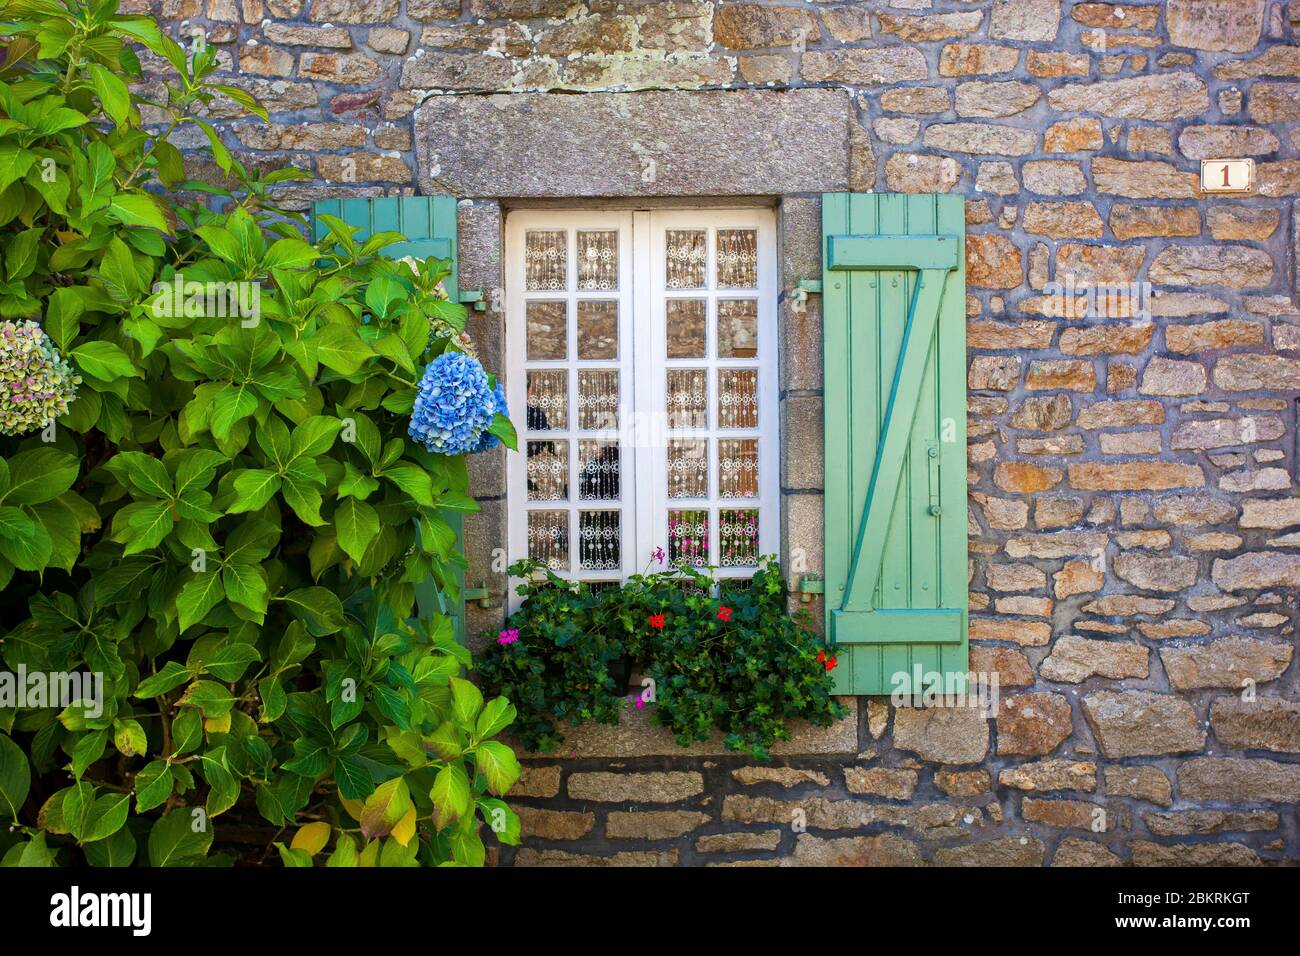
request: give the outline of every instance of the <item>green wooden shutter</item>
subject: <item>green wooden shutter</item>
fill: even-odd
[[[320,215],[332,215],[361,230],[356,236],[362,242],[374,233],[389,231],[401,232],[407,240],[385,247],[383,255],[390,258],[405,257],[451,259],[451,275],[443,283],[452,301],[459,301],[457,231],[457,204],[453,196],[333,199],[314,202],[312,208],[314,237],[318,240],[328,233]],[[422,616],[437,611],[451,616],[455,623],[457,639],[465,643],[464,573],[456,572],[456,594],[442,593],[430,579],[416,587],[418,608]],[[464,543],[462,513],[446,510],[442,516],[457,533],[457,548],[463,551]]]
[[[826,620],[828,640],[835,645],[837,692],[855,694],[919,693],[935,671],[956,690],[964,690],[967,667],[967,566],[964,253],[964,203],[960,196],[835,193],[823,196]]]

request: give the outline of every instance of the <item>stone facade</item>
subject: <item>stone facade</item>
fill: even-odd
[[[794,283],[819,276],[820,191],[959,192],[967,198],[971,670],[999,673],[1004,697],[994,719],[966,709],[895,709],[882,700],[855,699],[850,717],[831,730],[798,729],[766,767],[730,755],[717,743],[684,750],[634,712],[619,726],[570,730],[562,754],[530,761],[518,792],[526,842],[500,858],[518,865],[1251,865],[1300,861],[1300,698],[1294,654],[1300,567],[1297,406],[1300,395],[1300,36],[1300,4],[1245,0],[1110,3],[1034,0],[720,3],[601,0],[127,0],[185,33],[204,28],[235,83],[261,98],[273,115],[268,127],[216,102],[209,111],[233,150],[257,165],[304,165],[318,181],[284,186],[280,198],[301,208],[315,198],[445,192],[460,196],[462,287],[500,288],[502,218],[514,203],[610,200],[690,204],[743,195],[778,206],[782,249],[782,541],[820,566],[820,302],[794,308]],[[504,539],[504,467],[499,453],[473,462],[484,510],[468,524],[472,582],[504,594],[490,559]],[[1253,157],[1257,188],[1246,198],[1199,194],[1200,159]],[[475,312],[472,330],[493,367],[501,367],[501,314]],[[1104,297],[1100,317],[1083,317],[1062,286],[1152,290]],[[500,609],[472,607],[471,631],[496,623]],[[648,155],[664,174],[649,185],[637,174]]]

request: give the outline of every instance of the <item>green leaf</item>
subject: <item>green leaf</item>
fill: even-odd
[[[405,462],[401,462],[385,469],[383,475],[417,503],[429,507],[434,506],[432,479],[428,472],[421,466]]]
[[[107,382],[111,382],[122,377],[138,377],[138,373],[129,356],[118,345],[105,341],[91,341],[83,343],[72,350],[70,354],[77,366],[90,375]]]
[[[198,708],[204,718],[221,718],[230,713],[237,699],[229,690],[219,683],[207,680],[198,680],[189,685],[184,695],[177,701],[178,706],[192,706]]]
[[[173,492],[172,480],[163,461],[138,451],[125,451],[117,454],[105,465],[117,476],[143,494],[156,499],[171,499]]]
[[[315,336],[319,361],[329,368],[344,375],[350,375],[358,371],[365,360],[373,356],[373,351],[366,345],[352,328],[342,325],[327,325]]]
[[[261,656],[256,647],[248,643],[235,642],[222,644],[211,657],[202,662],[203,670],[226,682],[233,682],[239,680],[250,665],[261,660]]]
[[[238,798],[240,789],[238,781],[227,766],[225,746],[218,746],[201,755],[200,772],[210,788],[205,806],[209,818],[214,818],[234,806]]]
[[[0,812],[9,818],[16,820],[29,792],[31,780],[30,768],[25,752],[6,735],[0,733]]]
[[[278,268],[300,269],[309,267],[322,257],[315,247],[299,239],[283,238],[272,244],[262,258],[262,268],[266,270]]]
[[[449,681],[452,695],[453,716],[461,727],[468,729],[474,727],[476,718],[483,706],[483,696],[479,689],[472,682],[453,676]]]
[[[519,816],[504,801],[494,798],[487,797],[478,799],[477,803],[484,820],[493,832],[499,842],[506,845],[518,845],[521,840],[521,825]]]
[[[102,65],[90,62],[87,66],[90,76],[91,84],[105,112],[116,126],[123,126],[130,112],[131,100],[127,86],[119,77]]]
[[[332,448],[335,439],[344,424],[340,419],[326,416],[312,416],[305,419],[294,428],[290,442],[289,462],[304,458],[314,458],[327,452]]]
[[[218,133],[207,122],[190,116],[190,120],[200,127],[206,136],[213,153],[213,158],[222,172],[229,173],[232,165],[232,158],[229,151],[222,142]]]
[[[163,541],[175,526],[171,504],[166,501],[135,502],[124,507],[114,516],[113,529],[113,540],[125,543],[123,555],[132,555],[151,549]]]
[[[274,841],[273,845],[277,848],[281,861],[286,868],[312,868],[314,864],[311,856],[304,850],[287,847],[280,841]]]
[[[150,864],[155,867],[172,866],[192,866],[200,864],[206,856],[213,841],[212,827],[194,818],[188,808],[177,808],[158,820],[150,831],[148,849]]]
[[[364,803],[360,820],[361,830],[367,840],[388,835],[413,806],[405,778],[398,777],[380,784]]]
[[[211,430],[214,437],[223,440],[229,438],[234,425],[256,412],[259,406],[259,399],[252,389],[236,385],[228,385],[218,392],[214,400],[211,415]]]
[[[358,867],[358,855],[355,841],[351,835],[346,833],[339,833],[334,850],[327,859],[326,867]]]
[[[355,498],[346,498],[340,502],[335,511],[334,522],[339,546],[355,561],[361,561],[368,547],[379,533],[380,528],[378,515],[372,506]]]
[[[514,721],[517,715],[516,707],[504,697],[496,697],[487,704],[479,715],[475,728],[475,734],[481,740],[485,740],[494,736]]]
[[[47,301],[45,315],[42,325],[46,332],[59,348],[65,350],[80,332],[80,319],[85,310],[82,298],[70,288],[62,287],[54,290]]]
[[[4,252],[6,277],[11,281],[21,280],[31,275],[37,265],[37,255],[40,241],[44,233],[44,228],[30,228],[22,231],[7,240],[7,246]]]
[[[518,779],[521,773],[521,768],[514,753],[508,746],[498,741],[491,740],[480,743],[475,752],[475,762],[477,770],[485,776],[489,791],[499,796],[503,796]]]
[[[129,867],[133,861],[137,850],[136,840],[128,828],[122,827],[104,839],[89,844],[83,848],[88,862],[93,867]]]
[[[52,542],[44,527],[16,507],[0,506],[0,554],[20,570],[37,571],[44,569],[48,564],[52,554]]]
[[[222,580],[215,568],[202,573],[198,573],[185,584],[176,600],[176,606],[178,614],[178,628],[182,633],[194,624],[200,622],[226,596]]]
[[[193,676],[189,668],[175,661],[167,661],[161,671],[140,681],[133,695],[138,698],[147,698],[159,696],[187,681]]]
[[[342,604],[334,593],[324,587],[311,587],[292,591],[282,599],[292,614],[305,625],[309,633],[316,637],[323,637],[341,630],[345,622]]]
[[[467,820],[463,825],[457,827],[448,838],[454,860],[461,866],[481,867],[485,864],[486,853],[484,845],[477,831],[477,827]]]
[[[135,778],[136,807],[137,813],[145,812],[163,804],[172,793],[173,785],[172,767],[164,760],[154,760],[139,771]]]
[[[72,835],[81,843],[90,843],[107,838],[121,829],[125,824],[129,810],[130,795],[123,793],[112,793],[96,797],[76,825],[72,827]],[[67,802],[65,800],[65,814]]]
[[[35,504],[54,499],[69,489],[80,472],[81,462],[75,456],[53,448],[38,448],[22,452],[8,459],[10,477],[9,488],[0,497],[6,504]]]
[[[164,233],[171,233],[163,211],[152,197],[142,193],[117,193],[110,202],[107,211],[109,218],[126,226],[140,226],[152,228]]]
[[[11,145],[0,145],[0,190],[6,189],[10,184],[23,177],[34,163],[36,156],[30,151]]]
[[[436,826],[440,829],[469,812],[471,805],[470,780],[464,767],[460,762],[454,762],[441,769],[436,776],[430,795],[434,810]]]
[[[260,510],[281,488],[281,477],[274,472],[263,469],[246,469],[236,473],[233,482],[236,498],[229,508],[230,513],[242,513]]]

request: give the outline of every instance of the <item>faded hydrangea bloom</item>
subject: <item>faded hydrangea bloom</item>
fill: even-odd
[[[498,440],[487,432],[497,412],[506,413],[504,390],[498,383],[495,389],[490,387],[487,374],[476,359],[459,352],[445,352],[428,365],[420,381],[412,413],[409,434],[430,452],[447,455],[457,455],[485,450],[494,446]]]
[[[75,399],[76,387],[82,380],[70,363],[61,358],[48,337],[35,321],[18,322],[4,321],[0,326],[0,434],[21,435],[42,428],[67,412],[70,402]]]

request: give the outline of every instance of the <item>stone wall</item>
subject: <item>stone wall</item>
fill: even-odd
[[[637,714],[620,725],[571,732],[562,755],[532,762],[518,793],[526,844],[501,859],[519,864],[877,863],[1130,865],[1300,863],[1300,702],[1294,653],[1300,561],[1296,407],[1300,394],[1300,310],[1294,297],[1300,164],[1300,4],[1237,0],[1113,4],[1059,0],[729,3],[527,0],[150,0],[127,0],[186,32],[203,25],[233,77],[272,110],[271,126],[241,119],[218,103],[212,112],[232,148],[258,164],[303,164],[319,181],[285,187],[284,201],[456,189],[457,141],[471,141],[481,122],[453,123],[462,105],[510,109],[511,93],[824,87],[847,99],[845,189],[958,192],[968,198],[971,669],[999,673],[1004,697],[994,720],[967,709],[895,709],[880,700],[853,701],[852,717],[828,732],[802,728],[767,767],[707,745],[684,752]],[[816,297],[806,312],[783,315],[782,414],[792,472],[783,481],[783,538],[820,549],[820,339]],[[462,280],[467,287],[499,287],[502,199],[594,194],[537,177],[532,191],[461,180]],[[755,189],[779,203],[786,288],[816,275],[817,185]],[[502,591],[487,562],[502,540],[501,459],[475,463],[485,511],[470,525],[473,576]],[[1258,184],[1248,198],[1199,195],[1200,159],[1253,156]],[[1065,310],[1052,284],[1151,284],[1150,300],[1113,297],[1099,320]],[[500,315],[476,314],[474,331],[492,359],[500,359]],[[696,146],[722,166],[735,159],[726,140]],[[474,608],[474,625],[491,626],[501,612]],[[679,195],[737,193],[715,182]],[[768,163],[792,145],[773,136]]]

